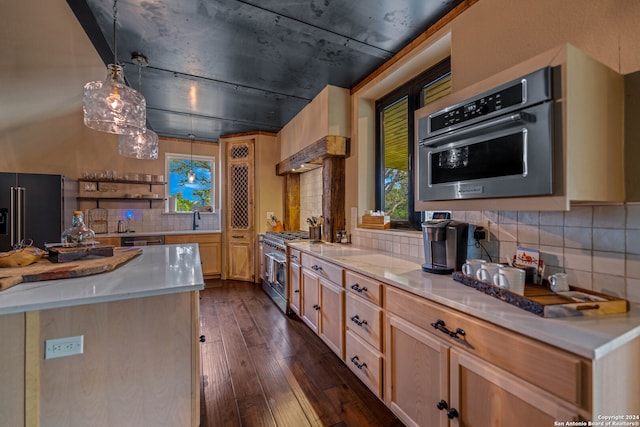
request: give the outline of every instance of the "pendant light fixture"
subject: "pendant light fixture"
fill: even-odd
[[[158,137],[156,133],[145,127],[139,130],[133,135],[119,135],[119,154],[123,156],[138,159],[158,159]],[[138,66],[138,89],[142,93],[142,80],[141,76],[142,68],[148,66],[148,61],[146,57],[140,53],[132,53],[132,59]]]
[[[105,81],[95,81],[87,83],[84,87],[83,106],[84,122],[87,127],[100,131],[116,134],[134,135],[141,129],[145,128],[146,116],[146,101],[140,93],[124,84],[123,71],[117,60],[117,39],[116,35],[117,17],[117,0],[113,2],[113,29],[114,63],[107,66],[108,72]]]
[[[190,143],[191,153],[189,169],[187,176],[188,178],[188,182],[191,184],[195,182],[196,178],[195,172],[193,170],[193,142],[195,138],[195,134],[191,133],[188,135],[191,141]]]

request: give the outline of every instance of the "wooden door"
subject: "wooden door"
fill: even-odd
[[[344,289],[325,279],[320,279],[320,319],[318,327],[318,334],[325,342],[340,358],[344,360],[344,356],[343,352],[344,346]]]
[[[226,209],[225,222],[225,241],[226,245],[225,268],[225,278],[253,282],[255,275],[254,249],[255,245],[254,238],[254,217],[253,213],[254,197],[254,139],[229,142],[226,151],[226,181],[225,205]]]
[[[519,425],[526,426],[553,426],[555,421],[564,421],[579,420],[577,410],[551,394],[483,360],[464,352],[452,348],[450,361],[451,391],[451,407],[456,409],[458,416],[451,420],[451,426],[479,427],[490,426],[494,427]],[[538,369],[544,369],[543,365]]]
[[[449,347],[443,342],[431,336],[425,331],[391,314],[387,316],[387,331],[386,374],[387,381],[385,402],[398,417],[408,426],[436,427],[434,426],[448,426],[447,410],[438,408],[439,402],[443,401],[445,406],[449,406],[448,367]]]
[[[319,301],[319,277],[315,274],[305,268],[301,268],[302,278],[301,283],[302,303],[300,308],[303,321],[317,334],[318,333],[319,313],[320,308]]]
[[[288,282],[291,294],[290,295],[290,309],[299,316],[300,314],[301,290],[300,281],[300,273],[301,267],[297,264],[291,263],[289,273]]]

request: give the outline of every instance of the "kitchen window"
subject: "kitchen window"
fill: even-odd
[[[166,175],[168,178],[168,212],[190,212],[203,208],[206,210],[213,211],[214,203],[214,172],[215,158],[206,156],[194,156],[179,154],[166,154]],[[195,179],[191,183],[188,176],[191,170],[195,175]]]
[[[419,229],[423,218],[423,212],[414,212],[414,199],[415,183],[413,165],[413,158],[415,138],[414,129],[414,111],[450,93],[450,59],[447,58],[407,83],[376,101],[376,209],[385,211],[386,215],[390,216],[392,228]]]

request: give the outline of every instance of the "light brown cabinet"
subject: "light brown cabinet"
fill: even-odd
[[[326,319],[343,319],[341,329],[344,334],[344,363],[408,426],[526,426],[553,425],[553,421],[594,420],[598,414],[613,413],[637,414],[640,410],[640,382],[627,380],[640,376],[640,337],[636,337],[595,359],[578,356],[569,349],[553,346],[512,330],[504,328],[354,271],[340,267],[321,256],[304,251],[302,256],[300,316],[319,335]],[[331,278],[341,277],[344,273],[344,311],[325,316],[333,306],[321,297],[326,284],[335,285]],[[338,322],[331,322],[334,331]]]
[[[4,367],[0,371],[0,423],[4,426],[71,426],[90,425],[100,427],[119,425],[161,425],[200,426],[200,386],[199,297],[196,291],[89,304],[4,315],[0,315],[0,364]],[[62,358],[44,359],[46,339],[83,335],[84,347],[82,354]]]
[[[227,141],[225,152],[226,171],[225,190],[225,206],[226,210],[224,219],[225,229],[225,245],[223,278],[228,279],[254,282],[256,266],[254,256],[255,249],[254,222],[254,199],[255,195],[254,184],[254,139]]]
[[[218,233],[213,233],[209,234],[191,234],[165,235],[165,244],[173,244],[194,243],[198,244],[202,267],[203,276],[206,278],[219,277],[221,273],[221,235]]]
[[[111,245],[115,247],[120,247],[121,245],[121,238],[119,237],[101,237],[100,235],[96,235],[95,240],[100,243],[103,244],[107,245]]]
[[[318,259],[318,258],[306,254],[302,257],[301,286],[302,301],[300,309],[301,317],[306,324],[342,359],[344,359],[344,301],[343,272],[342,268]]]
[[[345,360],[349,368],[382,400],[383,394],[383,370],[384,366],[383,343],[383,311],[380,305],[382,285],[378,282],[359,274],[346,270],[345,275],[346,296],[345,327],[346,341]]]
[[[589,415],[590,361],[538,342],[504,330],[391,287],[387,287],[385,297],[387,304],[387,405],[408,425],[426,426],[447,425],[483,426],[487,425],[508,426],[526,419],[526,425],[553,425],[553,420],[576,420]],[[533,369],[543,361],[545,368]]]
[[[301,299],[301,264],[300,266],[301,259],[301,255],[300,251],[289,248],[289,258],[288,256],[289,264],[288,268],[289,270],[288,283],[290,291],[289,299],[290,301],[290,308],[296,315],[300,315]]]

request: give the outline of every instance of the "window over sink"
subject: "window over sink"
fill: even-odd
[[[167,182],[167,212],[191,212],[195,210],[206,210],[213,211],[214,207],[215,165],[215,158],[208,156],[195,156],[172,153],[166,153],[165,159]],[[193,180],[188,179],[191,171],[195,176]]]

